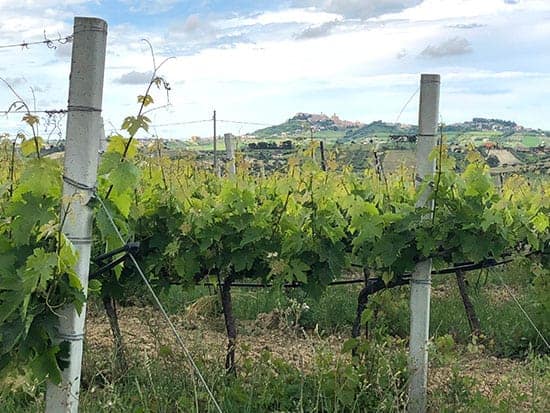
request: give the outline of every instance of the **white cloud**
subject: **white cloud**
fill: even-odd
[[[220,28],[230,28],[246,26],[261,25],[296,23],[312,25],[325,23],[337,20],[342,20],[342,15],[320,11],[314,9],[298,8],[293,8],[276,11],[267,11],[251,16],[234,18],[218,21],[217,24]]]
[[[132,71],[127,73],[122,74],[119,78],[115,79],[115,82],[122,84],[135,85],[144,85],[148,84],[152,77],[152,71],[146,72],[142,72]]]
[[[442,110],[448,123],[491,112],[491,117],[506,117],[530,126],[550,126],[550,120],[540,104],[550,92],[550,56],[545,52],[550,31],[550,1],[527,0],[508,5],[502,0],[427,0],[415,6],[420,1],[339,1],[321,0],[294,2],[301,7],[286,8],[281,3],[276,10],[267,10],[253,14],[240,13],[237,5],[229,18],[213,10],[211,15],[173,13],[168,17],[148,17],[147,27],[132,21],[131,13],[122,23],[110,23],[109,28],[103,116],[118,126],[124,117],[137,111],[136,96],[143,93],[152,69],[150,51],[140,39],[149,38],[157,54],[157,62],[172,55],[178,58],[167,63],[160,72],[173,85],[171,110],[151,112],[152,121],[158,123],[209,118],[214,107],[226,119],[278,123],[298,111],[336,112],[345,118],[367,121],[378,119],[393,120],[417,86],[420,72],[436,72],[442,75]],[[29,82],[17,86],[25,98],[31,98],[27,86],[39,86],[44,90],[37,92],[37,106],[44,108],[60,108],[66,105],[70,62],[70,44],[52,51],[42,45],[24,49],[0,49],[4,76],[12,78],[24,77]],[[81,1],[51,1],[14,3],[0,0],[2,43],[41,40],[45,28],[48,35],[71,33],[74,10],[86,11],[89,3]],[[158,129],[162,134],[186,136],[191,133],[210,134],[211,125],[206,123],[184,127]],[[415,105],[411,103],[400,120],[415,123],[417,117]],[[0,86],[0,106],[8,107],[13,98]],[[255,129],[225,124],[226,131],[240,132]],[[418,58],[423,51],[425,56],[456,55],[453,59]],[[164,91],[153,91],[156,103],[164,103]],[[134,8],[144,3],[134,2]]]
[[[364,19],[383,15],[388,13],[397,12],[419,4],[423,0],[333,0],[297,0],[294,4],[313,6],[326,11],[339,14],[347,18],[356,19]]]
[[[460,37],[453,37],[455,38],[448,39],[436,45],[429,45],[422,51],[420,55],[424,57],[431,58],[440,58],[448,56],[453,56],[466,54],[472,52],[471,43],[467,39]]]
[[[512,4],[507,4],[501,0],[456,0],[452,1],[446,0],[425,0],[414,7],[408,8],[400,12],[387,14],[378,18],[381,20],[403,19],[416,22],[442,20],[455,20],[467,18],[479,18],[484,16],[488,16],[502,14],[509,14],[520,11],[550,11],[550,2],[543,0],[524,0],[520,2]]]
[[[339,23],[336,19],[335,21],[327,22],[317,26],[310,26],[305,29],[299,33],[294,36],[298,40],[317,38],[324,37],[330,35],[332,31]]]

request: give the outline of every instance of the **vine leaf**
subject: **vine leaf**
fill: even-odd
[[[107,149],[107,153],[113,152],[118,154],[123,155],[127,146],[128,146],[126,153],[126,158],[130,159],[134,158],[137,153],[137,141],[133,140],[131,142],[127,139],[120,135],[116,134],[109,137],[109,143]]]
[[[153,103],[154,103],[154,101],[151,95],[139,95],[138,98],[138,103],[142,103],[144,107],[145,107]]]
[[[36,149],[37,145],[39,151],[44,145],[43,139],[39,136],[30,139],[26,139],[26,140],[22,142],[20,147],[21,151],[24,156],[29,156],[34,153],[36,153]]]
[[[131,137],[135,135],[139,129],[143,129],[146,131],[148,131],[150,120],[149,118],[143,115],[137,116],[138,117],[132,116],[126,117],[122,124],[121,128],[127,130]]]
[[[31,363],[31,367],[36,376],[40,379],[44,379],[49,378],[54,384],[58,384],[62,381],[61,372],[57,362],[56,356],[60,349],[59,346],[53,346],[42,353],[34,359]]]
[[[31,292],[35,291],[42,292],[46,291],[48,281],[54,277],[54,270],[57,266],[58,259],[55,253],[46,253],[43,248],[35,248],[32,255],[27,258],[24,273],[24,285],[26,291]]]
[[[539,232],[539,233],[543,233],[548,229],[550,225],[549,221],[549,217],[543,213],[538,213],[531,221],[535,230]]]

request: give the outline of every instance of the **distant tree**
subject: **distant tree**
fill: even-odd
[[[248,149],[249,149],[253,150],[258,149],[258,145],[254,142],[248,144]]]
[[[280,148],[283,149],[292,149],[293,145],[291,140],[286,140],[280,143]]]

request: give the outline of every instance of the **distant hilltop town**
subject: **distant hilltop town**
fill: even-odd
[[[289,121],[296,120],[304,120],[313,125],[319,130],[324,130],[331,129],[336,130],[356,127],[360,127],[364,125],[362,122],[356,121],[352,121],[342,120],[335,114],[329,117],[329,116],[322,113],[320,114],[312,114],[299,112]]]

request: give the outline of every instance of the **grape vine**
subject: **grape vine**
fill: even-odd
[[[287,170],[266,176],[252,176],[242,164],[234,177],[219,177],[194,162],[165,157],[157,148],[140,148],[134,137],[139,129],[147,129],[149,121],[142,110],[153,101],[148,93],[139,97],[139,115],[126,119],[122,127],[128,136],[112,135],[99,167],[97,196],[103,199],[108,211],[95,203],[94,251],[96,255],[121,247],[121,242],[110,222],[109,214],[127,241],[140,241],[139,263],[158,289],[176,283],[192,288],[201,281],[219,283],[229,306],[231,284],[239,280],[254,279],[279,285],[295,281],[312,296],[319,296],[327,285],[355,265],[359,265],[380,276],[386,284],[395,283],[403,273],[412,271],[419,261],[432,258],[437,269],[460,262],[476,262],[521,254],[537,260],[536,252],[549,253],[550,184],[547,180],[532,184],[520,176],[510,177],[502,188],[496,187],[483,160],[471,153],[465,172],[457,173],[452,159],[441,150],[439,175],[429,184],[437,186],[437,210],[433,221],[422,219],[428,211],[414,207],[419,192],[409,173],[402,171],[380,178],[374,169],[356,174],[328,159],[322,168],[308,155],[310,148],[290,160]],[[0,161],[4,172],[0,177],[0,370],[7,375],[25,374],[36,378],[57,381],[67,355],[64,344],[55,344],[56,309],[68,302],[81,309],[86,296],[73,270],[76,257],[71,244],[62,234],[63,217],[59,217],[62,173],[60,163],[22,145],[14,156],[14,143],[5,137],[0,144]],[[118,298],[126,293],[120,287],[137,279],[133,268],[122,263],[111,273],[102,274],[90,284],[90,290]],[[237,337],[228,322],[230,352]],[[549,262],[541,261],[537,264],[547,272]],[[31,128],[38,119],[24,118]],[[34,136],[30,141],[39,146],[40,141]],[[150,84],[163,83],[157,77]]]

